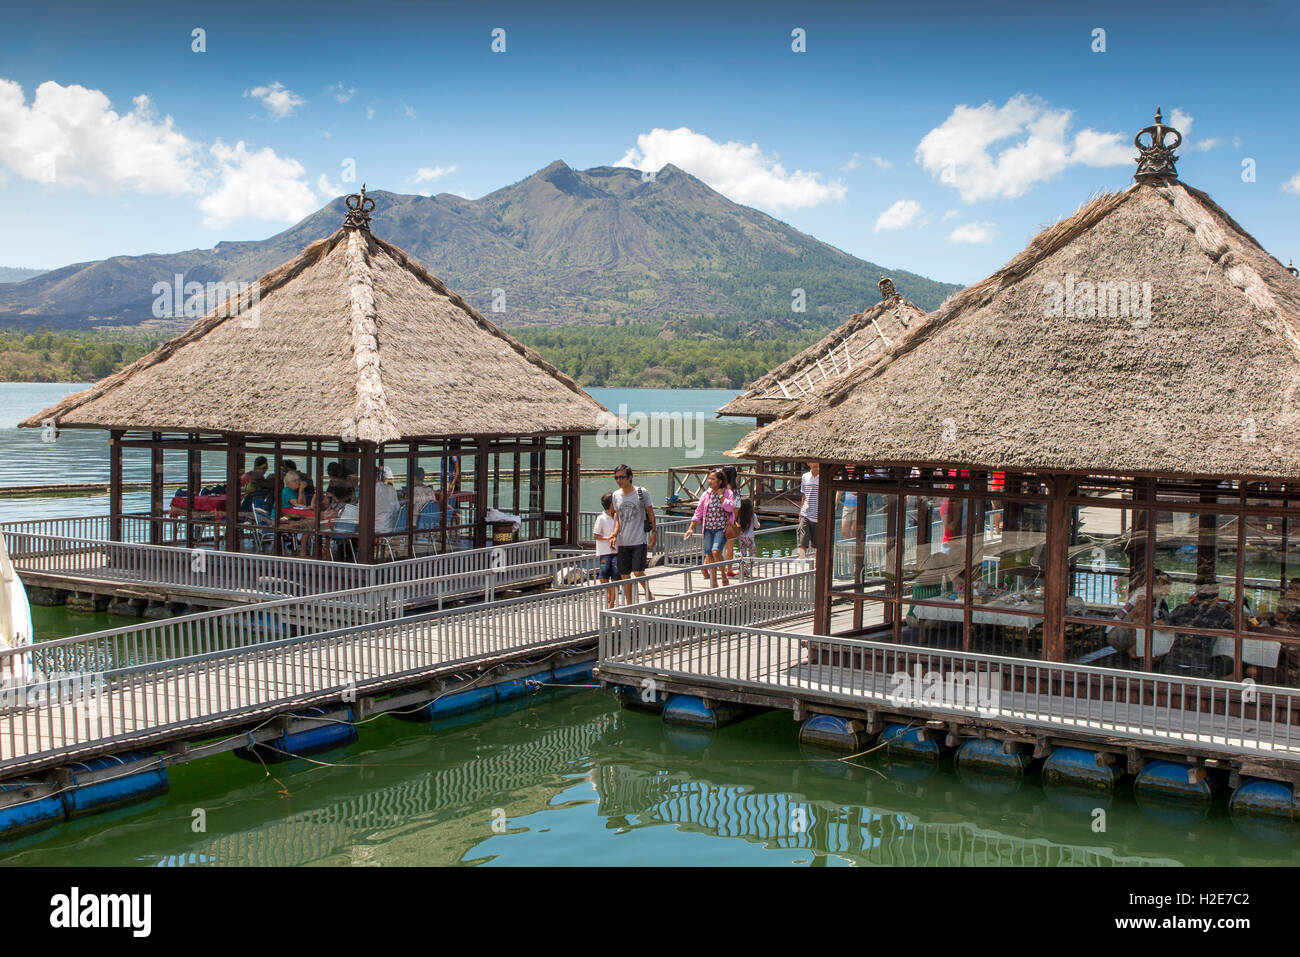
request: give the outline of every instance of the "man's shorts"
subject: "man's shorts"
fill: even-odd
[[[618,546],[618,571],[621,577],[637,572],[642,572],[646,571],[647,545]]]
[[[618,577],[617,566],[618,555],[612,552],[605,555],[599,556],[598,571],[599,580],[604,581],[611,581]]]
[[[810,520],[801,515],[799,521],[797,531],[797,546],[803,548],[811,548],[816,549],[818,537],[818,523]]]

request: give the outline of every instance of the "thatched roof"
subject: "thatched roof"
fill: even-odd
[[[925,313],[900,296],[895,295],[855,315],[818,342],[788,360],[756,381],[744,392],[717,410],[719,416],[767,417],[784,415],[805,395],[822,393],[839,378],[860,365],[869,362],[923,321]]]
[[[1071,217],[1039,233],[1025,250],[994,275],[954,296],[874,364],[857,369],[822,395],[803,400],[787,417],[747,436],[733,453],[756,457],[898,464],[957,463],[978,469],[1300,478],[1300,283],[1205,194],[1174,180],[1155,180],[1096,198]],[[1149,319],[1138,308],[1113,316],[1110,303],[1089,315],[1085,282],[1134,283],[1151,291]],[[1074,291],[1073,311],[1053,316],[1068,287]]]
[[[342,228],[259,280],[257,313],[249,311],[251,296],[220,306],[181,335],[113,375],[22,422],[21,426],[102,427],[346,438],[377,443],[411,438],[493,434],[524,435],[591,432],[619,421],[563,373],[498,328],[399,249],[360,229]]]

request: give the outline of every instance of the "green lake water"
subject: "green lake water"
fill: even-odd
[[[1141,802],[1125,784],[1112,796],[1049,791],[1035,775],[1018,782],[960,776],[949,764],[930,767],[891,762],[879,753],[843,761],[799,748],[796,725],[787,712],[763,713],[709,735],[668,728],[654,715],[622,710],[608,692],[583,687],[550,692],[428,725],[381,716],[364,725],[356,744],[308,759],[268,767],[227,754],[170,769],[171,793],[148,803],[62,825],[0,846],[0,861],[8,864],[189,866],[220,865],[821,865],[833,864],[1250,865],[1300,863],[1300,836],[1293,830],[1247,825],[1230,819],[1221,799],[1205,813]],[[74,391],[72,386],[0,384],[0,450],[7,467],[0,484],[105,480],[108,456],[102,434],[64,432],[56,443],[42,443],[39,432],[14,430],[13,423]],[[746,432],[745,424],[705,419],[698,459],[681,449],[584,448],[584,467],[610,466],[626,460],[635,470],[715,461]],[[710,412],[732,393],[659,390],[591,390],[607,407],[652,412]],[[0,521],[54,514],[95,514],[107,508],[104,496],[0,500]],[[35,629],[42,639],[97,630],[123,623],[104,614],[74,614],[63,608],[36,608]],[[590,478],[583,483],[584,509],[612,483]],[[666,484],[662,475],[645,481],[658,501]]]

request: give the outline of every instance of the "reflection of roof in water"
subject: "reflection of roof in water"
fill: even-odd
[[[562,779],[566,766],[587,757],[615,717],[606,711],[580,723],[548,727],[539,731],[518,726],[513,733],[532,736],[471,760],[419,771],[396,783],[376,786],[277,821],[209,838],[194,845],[190,852],[161,857],[156,862],[163,865],[214,864],[248,866],[288,866],[317,863],[342,856],[348,863],[372,863],[379,852],[389,858],[390,845],[402,834],[418,834],[434,822],[440,824],[437,847],[423,838],[399,863],[420,864],[448,864],[458,862],[471,848],[491,835],[482,808],[498,803],[514,816],[544,809],[559,791],[573,782]],[[402,751],[417,750],[426,755],[438,742],[432,737],[420,740],[417,747],[389,748],[383,757],[400,762]]]
[[[602,816],[635,814],[644,818],[639,826],[667,823],[724,837],[737,837],[772,848],[799,849],[841,856],[858,863],[884,865],[961,866],[1179,866],[1179,862],[1167,858],[1123,855],[1108,847],[1067,844],[1043,838],[1023,838],[960,821],[945,822],[925,821],[914,812],[810,800],[785,792],[759,792],[748,786],[716,785],[680,774],[648,773],[622,765],[602,765],[596,776]]]

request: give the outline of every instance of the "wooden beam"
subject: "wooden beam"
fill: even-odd
[[[377,477],[376,464],[376,445],[372,442],[360,442],[360,473],[358,479],[359,507],[358,540],[358,561],[365,564],[373,564],[375,559],[375,528],[376,524],[375,499]]]
[[[110,430],[110,540],[117,542],[122,541],[123,483],[122,441],[123,430]]]
[[[570,474],[566,477],[571,484],[568,515],[567,516],[568,532],[566,536],[566,544],[576,547],[581,544],[579,540],[579,521],[581,486],[581,436],[575,435],[565,439],[571,443],[570,462]]]
[[[240,551],[241,537],[238,527],[240,498],[240,487],[239,483],[242,461],[242,448],[238,439],[232,439],[227,448],[226,463],[226,512],[225,517],[226,551]]]
[[[815,600],[814,621],[814,634],[828,635],[832,597],[830,591],[833,567],[833,531],[834,505],[836,490],[833,483],[839,466],[822,464],[816,478],[818,485],[817,540],[814,552],[815,558],[814,591]]]
[[[1066,501],[1069,482],[1067,475],[1048,476],[1050,495],[1048,505],[1047,537],[1045,553],[1044,612],[1043,627],[1043,659],[1050,661],[1063,661],[1065,650],[1064,619],[1067,582],[1066,566],[1068,559],[1068,507]]]
[[[150,543],[155,545],[162,543],[162,524],[161,517],[165,509],[163,499],[164,467],[163,449],[153,445],[150,449],[151,468],[150,477],[150,514],[153,518],[150,523]]]
[[[474,491],[475,511],[474,544],[478,548],[486,547],[486,525],[484,519],[488,504],[489,458],[486,448],[487,444],[485,436],[475,436],[475,487]]]

